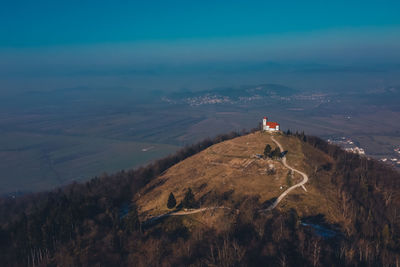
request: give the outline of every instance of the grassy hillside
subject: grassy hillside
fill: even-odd
[[[198,200],[201,207],[226,206],[232,208],[239,207],[241,202],[249,198],[256,198],[261,207],[266,207],[273,199],[278,197],[289,186],[287,179],[289,170],[278,160],[259,158],[255,155],[262,155],[265,147],[269,143],[274,150],[276,146],[271,139],[271,133],[258,132],[233,139],[213,146],[181,162],[167,170],[164,174],[158,177],[141,190],[140,195],[135,199],[142,219],[168,212],[166,202],[171,191],[175,196],[178,202],[182,200],[186,191],[190,187]],[[291,192],[277,207],[284,211],[295,207],[300,216],[313,216],[319,214],[325,214],[328,220],[333,223],[341,223],[341,218],[334,187],[329,182],[330,171],[318,172],[318,177],[313,177],[306,186],[307,192],[302,188],[298,188]],[[273,134],[288,152],[287,160],[290,165],[311,175],[315,172],[315,164],[324,165],[332,165],[333,159],[293,136],[288,136],[280,134]],[[296,185],[302,178],[297,173],[291,176],[291,183]],[[269,169],[275,169],[274,174],[268,174]]]

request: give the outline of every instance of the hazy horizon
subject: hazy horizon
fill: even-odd
[[[159,1],[122,3],[118,6],[103,2],[94,4],[77,2],[39,2],[35,4],[25,1],[18,5],[8,1],[0,12],[0,80],[2,91],[29,90],[49,90],[80,87],[127,87],[138,90],[171,90],[190,89],[199,90],[222,86],[236,86],[269,82],[314,89],[325,85],[320,81],[326,79],[327,90],[349,89],[355,86],[362,90],[363,83],[358,84],[360,74],[367,74],[370,86],[383,87],[399,84],[398,73],[400,66],[400,19],[395,11],[400,8],[398,2],[390,1],[383,3],[368,2],[361,5],[344,1],[323,4],[316,1],[301,3],[294,2],[283,3],[255,1],[251,4],[244,1],[204,1],[200,3],[179,1],[164,3]]]

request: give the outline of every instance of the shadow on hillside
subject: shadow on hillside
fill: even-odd
[[[304,227],[308,228],[313,234],[323,238],[324,239],[336,238],[340,238],[343,237],[343,233],[340,230],[340,225],[336,224],[331,224],[327,222],[324,214],[319,214],[312,216],[308,216],[301,219],[301,225]]]
[[[277,197],[274,197],[266,201],[261,204],[262,209],[266,209],[272,205],[277,199]]]

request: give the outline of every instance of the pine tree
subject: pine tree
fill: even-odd
[[[270,145],[268,144],[267,144],[264,150],[264,157],[269,157],[271,152],[271,148],[272,149]]]
[[[182,206],[185,208],[194,208],[196,205],[194,197],[194,195],[191,188],[188,188],[188,191],[186,193],[184,198],[182,202]]]
[[[171,209],[175,207],[176,205],[176,200],[173,193],[171,192],[168,199],[167,204],[168,209]]]
[[[271,153],[271,157],[276,159],[281,157],[281,151],[279,147],[276,147],[275,150],[274,149]]]

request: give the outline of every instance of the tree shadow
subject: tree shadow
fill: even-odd
[[[262,209],[266,209],[272,205],[277,199],[277,197],[274,197],[266,201],[261,204]]]

